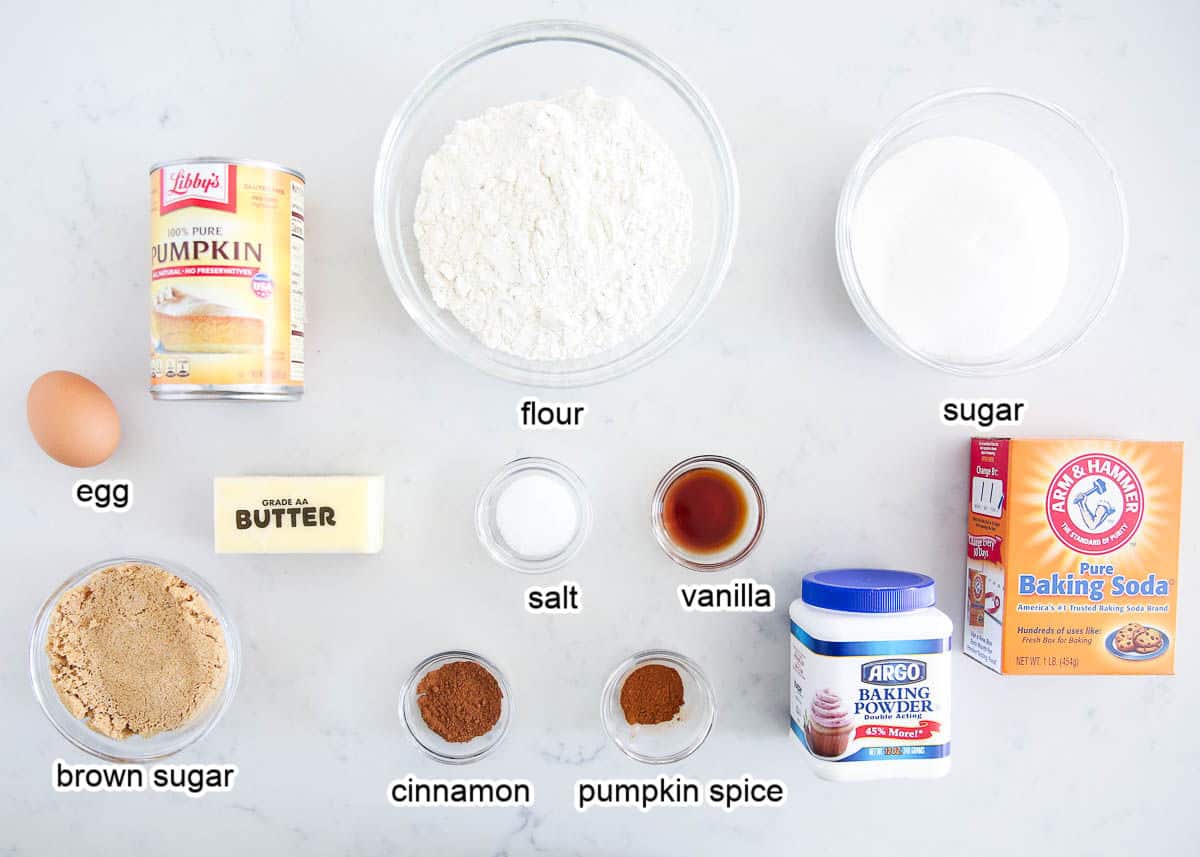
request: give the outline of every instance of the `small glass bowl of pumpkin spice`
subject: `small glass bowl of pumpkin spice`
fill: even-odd
[[[650,650],[635,654],[617,667],[607,681],[602,694],[602,719],[606,733],[621,751],[631,758],[649,764],[663,764],[677,762],[688,757],[702,745],[712,730],[716,712],[715,694],[709,681],[696,663],[683,655],[665,650]]]

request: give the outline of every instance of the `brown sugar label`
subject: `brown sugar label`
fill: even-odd
[[[152,792],[176,792],[197,798],[216,792],[229,792],[233,790],[238,771],[237,765],[160,765],[149,768],[138,765],[107,765],[89,764],[71,765],[57,758],[52,767],[52,787],[58,793],[87,792],[135,793]]]

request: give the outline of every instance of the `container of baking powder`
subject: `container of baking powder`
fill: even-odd
[[[791,680],[790,697],[791,727],[817,775],[827,780],[854,781],[903,777],[930,778],[945,775],[950,767],[951,636],[954,627],[948,616],[935,608],[935,582],[929,576],[912,572],[871,569],[843,569],[812,572],[803,578],[801,597],[791,603]]]
[[[150,287],[151,335],[150,390],[159,399],[223,398],[273,400],[300,398],[304,387],[304,177],[297,171],[267,162],[205,157],[154,165],[150,173]]]

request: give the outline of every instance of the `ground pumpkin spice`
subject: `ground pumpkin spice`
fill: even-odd
[[[650,725],[662,723],[672,720],[677,716],[684,703],[684,691],[681,677],[676,669],[660,664],[647,664],[636,669],[626,677],[621,689],[620,702],[627,723]]]
[[[424,675],[417,686],[417,702],[423,719],[429,728],[445,740],[452,743],[463,743],[488,733],[500,719],[503,693],[495,677],[484,667],[470,661],[456,661],[444,665]]]
[[[66,708],[100,734],[120,740],[136,735],[147,737],[184,726],[216,696],[225,680],[229,655],[221,626],[202,596],[190,585],[161,568],[145,563],[126,563],[102,569],[62,596],[54,608],[48,631],[47,651],[53,685]]]

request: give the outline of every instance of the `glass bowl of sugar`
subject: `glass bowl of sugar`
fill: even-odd
[[[561,568],[576,556],[587,539],[592,523],[592,512],[585,485],[576,473],[561,463],[548,458],[526,457],[506,464],[485,487],[478,497],[475,513],[477,535],[490,556],[504,566],[523,573],[540,574]]]
[[[738,183],[731,148],[709,102],[682,72],[646,47],[606,29],[574,21],[532,21],[500,29],[459,50],[436,67],[399,108],[383,140],[375,174],[374,225],[381,259],[394,292],[420,329],[440,347],[492,375],[524,385],[561,388],[591,385],[622,376],[660,357],[686,335],[718,293],[731,262],[738,221]],[[664,197],[653,157],[607,163],[579,155],[608,134],[587,119],[614,110],[613,131],[658,140],[679,165],[670,210],[680,229],[666,242],[667,223],[656,216]],[[486,126],[482,139],[505,141],[493,147],[471,132]],[[668,256],[672,263],[653,275],[647,272]],[[545,137],[543,125],[562,133],[562,137]]]
[[[868,145],[849,174],[840,199],[835,226],[838,263],[850,299],[865,323],[885,344],[928,365],[955,374],[971,376],[1004,375],[1047,363],[1081,340],[1113,299],[1123,271],[1128,241],[1127,211],[1118,173],[1103,150],[1078,121],[1057,106],[1021,94],[993,89],[971,89],[937,95],[903,112]]]

